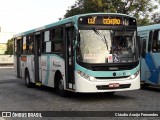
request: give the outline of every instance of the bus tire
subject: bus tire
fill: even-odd
[[[28,70],[26,70],[25,75],[25,83],[26,87],[30,88],[33,87],[33,83],[30,82],[30,76]]]
[[[60,74],[60,73],[55,77],[56,83],[55,87],[57,92],[60,96],[65,97],[67,96],[67,92],[68,91],[64,90],[64,82],[61,75]]]

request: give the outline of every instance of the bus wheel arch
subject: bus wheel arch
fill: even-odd
[[[64,89],[64,81],[61,73],[58,69],[55,74],[54,81],[55,88],[58,93],[59,94],[64,97],[68,94],[67,93]]]
[[[33,87],[33,83],[31,83],[30,78],[30,76],[28,68],[25,68],[25,85],[29,88]]]

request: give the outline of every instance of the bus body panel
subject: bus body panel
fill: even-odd
[[[42,84],[46,86],[53,87],[54,87],[55,72],[56,74],[57,70],[58,72],[59,70],[62,75],[64,80],[65,78],[65,70],[64,66],[65,66],[64,60],[60,57],[56,55],[52,54],[53,55],[42,55],[41,57],[42,73]]]
[[[75,75],[76,80],[75,84],[76,92],[108,92],[119,91],[132,90],[139,89],[140,87],[140,65],[139,65],[135,68],[131,70],[121,71],[94,71],[86,70],[85,68],[81,68],[81,70],[79,65],[77,65],[78,67],[76,68]],[[103,90],[98,90],[97,86],[109,86],[111,84],[115,84],[113,83],[117,84],[121,85],[119,86],[128,85],[126,84],[131,85],[127,87],[129,88],[111,88],[107,88]],[[78,74],[79,70],[86,74],[87,75],[94,77],[94,80],[91,81],[83,77],[79,73]],[[136,74],[137,74],[135,78],[131,79],[128,77],[133,75]],[[116,73],[117,75],[115,78],[113,75],[113,73]],[[110,77],[112,79],[110,79],[106,77]],[[101,77],[103,78],[99,79],[97,78],[100,78]],[[123,78],[118,78],[121,77]],[[124,75],[125,73],[125,77]]]
[[[34,67],[34,62],[33,58],[34,60],[34,55],[22,55],[21,58],[21,68],[22,76],[20,76],[24,79],[25,78],[25,74],[26,70],[28,70],[30,78],[30,82],[35,83],[34,72],[35,74]]]
[[[145,49],[143,54],[145,54],[145,57],[141,57],[141,79],[142,83],[148,84],[151,85],[160,85],[160,60],[159,62],[160,58],[160,52],[158,51],[154,51],[153,44],[155,38],[153,38],[154,35],[157,30],[160,30],[160,24],[154,24],[156,25],[152,25],[146,26],[138,27],[138,34],[141,38],[141,43],[142,49],[144,49]],[[144,43],[147,46],[144,48]],[[158,37],[157,35],[156,39]],[[150,42],[152,43],[149,43]]]
[[[144,73],[143,76],[142,80],[144,80],[144,82],[149,84],[156,85],[160,85],[160,61],[159,63],[160,58],[160,54],[158,53],[146,53],[146,55],[145,60],[142,61],[145,61],[146,65],[145,63],[145,67],[141,67],[142,71],[145,71],[145,75]],[[144,78],[145,76],[145,80]]]

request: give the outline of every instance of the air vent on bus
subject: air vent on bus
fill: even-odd
[[[125,65],[116,67],[112,66],[114,67],[110,66],[90,66],[93,71],[113,71],[126,70],[130,70],[136,67],[135,65]]]

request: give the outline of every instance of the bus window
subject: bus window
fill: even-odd
[[[159,31],[157,29],[155,32],[154,30],[153,38],[152,51],[155,52],[160,52],[160,41],[158,39],[158,33]]]
[[[32,35],[28,36],[27,35],[26,44],[26,48],[27,54],[32,54],[34,51],[34,45],[33,40],[34,42],[34,36]]]
[[[27,36],[23,37],[23,42],[22,46],[23,52],[22,50],[23,54],[26,54],[27,53],[26,48],[26,37]]]
[[[63,48],[64,50],[63,45],[63,28],[62,27],[58,27],[58,28],[53,29],[51,33],[52,35],[51,34],[52,40],[52,52],[63,52]]]
[[[50,31],[46,31],[42,33],[42,52],[45,53],[50,53],[51,51],[51,46],[50,35]]]

